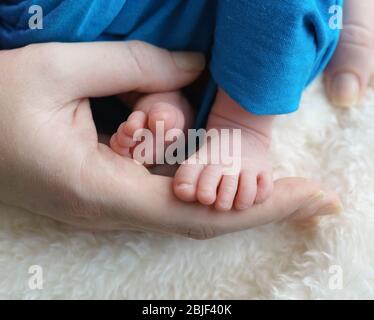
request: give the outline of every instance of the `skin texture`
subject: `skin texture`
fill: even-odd
[[[7,205],[18,207],[35,214],[43,215],[80,228],[95,230],[125,230],[148,231],[172,234],[179,234],[198,239],[205,239],[231,232],[243,230],[267,223],[286,219],[303,220],[320,215],[338,213],[341,207],[338,197],[332,192],[310,181],[294,178],[276,181],[272,195],[264,202],[239,213],[227,212],[219,213],[212,208],[180,202],[173,194],[172,179],[151,174],[142,166],[135,164],[133,160],[119,156],[106,145],[99,143],[87,97],[96,97],[120,94],[136,91],[144,93],[170,92],[178,90],[196,78],[204,66],[202,56],[191,53],[171,53],[140,42],[121,43],[47,44],[29,46],[21,49],[0,52],[0,129],[0,201]]]

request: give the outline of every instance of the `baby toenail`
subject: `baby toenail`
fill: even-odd
[[[193,187],[192,184],[178,184],[177,187],[179,189],[188,189]]]
[[[220,203],[219,201],[219,207],[225,209],[230,209],[230,202],[225,201],[221,201]]]
[[[238,204],[237,209],[240,210],[244,210],[249,208],[250,207],[246,204]]]
[[[211,191],[207,190],[202,190],[200,189],[199,191],[200,195],[201,195],[205,197],[210,197],[212,195]]]

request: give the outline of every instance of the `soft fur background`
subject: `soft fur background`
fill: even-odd
[[[106,298],[209,298],[272,299],[295,298],[309,299],[346,298],[374,298],[374,157],[374,90],[370,91],[357,109],[344,110],[331,107],[324,96],[321,83],[317,82],[306,92],[300,111],[292,115],[279,117],[274,136],[274,163],[277,177],[286,176],[306,176],[323,182],[338,191],[346,208],[341,216],[325,218],[317,230],[298,230],[286,224],[275,224],[203,242],[176,237],[124,232],[100,234],[79,232],[50,220],[0,206],[0,297],[33,299],[40,298]],[[44,271],[44,286],[42,290],[30,290],[28,286],[28,270],[31,265],[41,265]],[[330,267],[339,265],[343,271],[343,288],[338,291],[329,289]]]

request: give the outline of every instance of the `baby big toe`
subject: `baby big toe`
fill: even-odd
[[[182,130],[183,124],[178,123],[182,121],[179,118],[183,116],[180,110],[177,110],[177,108],[167,103],[158,103],[149,111],[148,118],[148,126],[151,131],[155,134],[158,125],[162,125],[165,131],[171,130],[171,129],[180,127]]]
[[[223,176],[222,180],[219,186],[219,189],[217,199],[215,204],[215,208],[218,210],[223,211],[227,211],[231,209],[232,208],[235,197],[237,191],[239,179],[237,175],[229,175],[231,176],[225,175],[227,176]]]
[[[257,189],[257,181],[256,176],[248,172],[242,172],[239,179],[239,185],[237,195],[235,201],[235,208],[238,210],[244,210],[252,206],[254,203],[256,197]]]
[[[190,164],[182,164],[176,173],[174,178],[173,185],[175,195],[181,200],[188,202],[192,202],[196,201],[197,186],[199,178],[201,173],[204,168],[204,165],[200,165],[198,164],[194,165]]]

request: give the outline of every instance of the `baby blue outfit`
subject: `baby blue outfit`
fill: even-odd
[[[330,8],[343,5],[343,0],[6,0],[2,0],[0,6],[0,48],[7,49],[21,47],[31,43],[50,42],[54,41],[65,42],[142,40],[170,50],[191,50],[204,52],[209,59],[212,78],[206,90],[198,114],[197,126],[203,126],[211,107],[218,85],[246,110],[257,115],[271,115],[290,113],[298,108],[302,92],[309,83],[323,71],[335,50],[339,36],[339,29],[329,27],[333,14]],[[43,30],[29,29],[29,20],[32,15],[29,11],[31,5],[39,5],[43,10]]]

